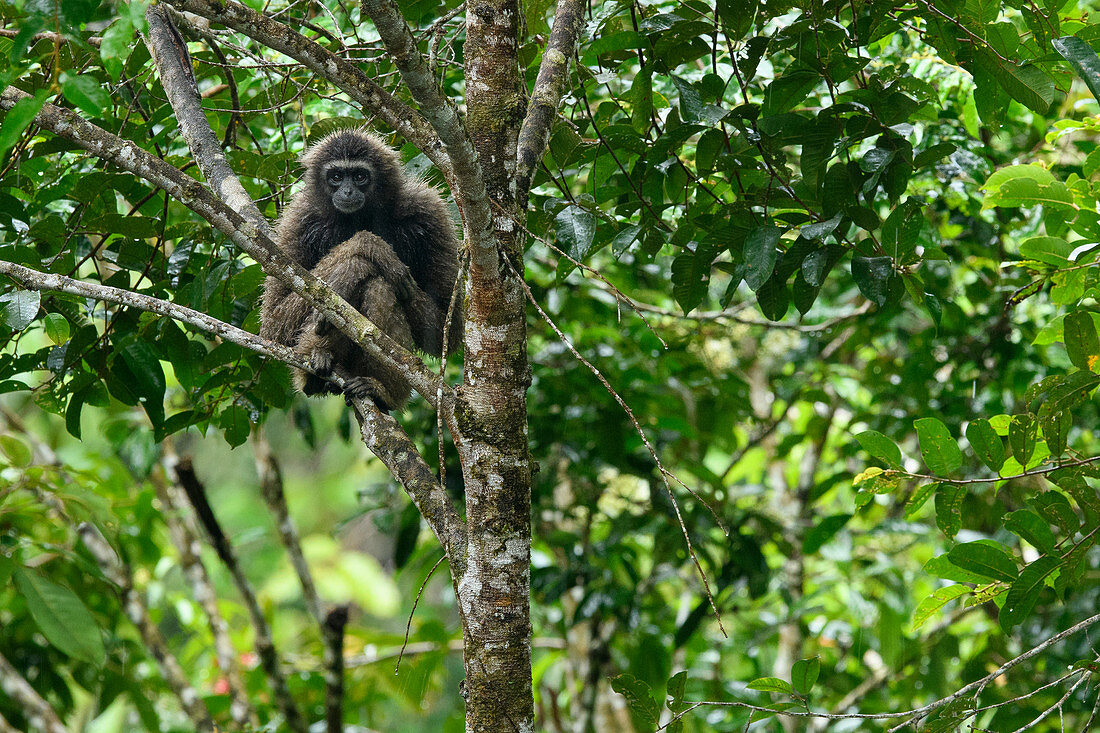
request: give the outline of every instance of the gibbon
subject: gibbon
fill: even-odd
[[[374,135],[362,129],[344,129],[329,134],[303,153],[304,186],[282,213],[276,228],[276,241],[283,252],[325,282],[399,344],[437,356],[444,354],[444,324],[458,272],[457,241],[443,200],[433,188],[404,172],[396,152]],[[371,357],[338,331],[280,280],[266,278],[261,313],[261,336],[297,349],[321,376],[339,368],[348,380],[345,392],[348,399],[371,397],[383,411],[401,408],[411,392],[408,383],[394,367]],[[307,395],[335,391],[327,381],[296,369],[295,385]],[[461,342],[460,297],[449,333],[448,348]]]

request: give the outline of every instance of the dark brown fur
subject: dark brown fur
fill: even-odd
[[[405,174],[396,153],[371,133],[358,129],[334,132],[306,151],[301,160],[306,169],[303,188],[284,210],[277,226],[277,243],[286,254],[320,278],[398,343],[439,357],[443,351],[443,327],[458,271],[457,246],[453,229],[442,199],[433,188]],[[333,328],[282,282],[270,277],[266,280],[261,315],[261,335],[292,347],[309,359],[314,369],[323,375],[339,368],[348,379],[348,397],[372,397],[383,410],[400,408],[411,392],[407,382],[394,367],[373,358]],[[334,205],[323,177],[324,166],[339,159],[367,163],[372,173],[364,205],[352,214],[341,213]],[[296,370],[296,384],[307,396],[329,391],[327,381]],[[457,311],[450,330],[449,345],[460,343],[462,320]]]

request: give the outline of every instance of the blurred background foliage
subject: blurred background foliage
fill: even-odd
[[[910,709],[950,693],[1097,610],[1098,594],[1097,330],[1099,26],[1093,1],[622,2],[591,3],[569,92],[530,197],[526,277],[543,311],[633,409],[637,426],[538,312],[530,310],[530,438],[535,474],[532,591],[538,724],[547,731],[649,731],[694,699],[873,713]],[[392,669],[417,592],[441,553],[401,491],[362,447],[341,404],[291,395],[286,368],[158,317],[4,282],[0,362],[0,650],[77,731],[189,730],[109,583],[76,537],[77,522],[96,524],[130,568],[155,620],[219,723],[231,725],[208,630],[167,535],[158,491],[181,456],[193,461],[262,601],[309,717],[322,717],[321,644],[258,488],[254,452],[272,448],[324,600],[353,602],[346,721],[364,730],[462,731],[458,613],[444,571],[433,576],[411,622],[410,649],[396,677]],[[177,201],[36,128],[31,119],[43,101],[64,105],[197,177],[143,43],[142,2],[0,2],[0,80],[34,94],[0,122],[0,259],[166,298],[255,332],[260,269]],[[336,126],[364,121],[340,91],[283,56],[215,25],[181,22],[208,117],[245,186],[270,218],[289,199],[303,146]],[[1098,652],[1086,633],[1071,637],[983,690],[977,715],[953,705],[926,728],[1084,730],[1096,704],[1096,682],[1073,689],[1056,717],[1040,719],[1088,669],[1024,698]],[[354,2],[263,3],[263,11],[349,59],[403,99],[396,71]],[[399,3],[447,92],[461,101],[464,11],[452,0]],[[279,729],[245,613],[212,551],[204,550],[261,721]],[[637,427],[696,497],[670,482],[725,626],[722,635],[688,555],[672,502]],[[525,2],[520,62],[532,83],[549,29],[550,1]],[[744,730],[749,710],[705,705],[677,723],[690,732]],[[434,466],[438,452],[434,415],[418,400],[399,417]],[[753,730],[866,730],[881,723],[769,719]],[[440,182],[424,156],[369,118],[422,176]],[[75,602],[81,623],[59,633],[49,609]],[[26,730],[26,712],[0,692],[0,715]],[[462,495],[457,462],[447,472],[449,491]]]

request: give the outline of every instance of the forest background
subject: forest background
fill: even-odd
[[[500,277],[527,319],[517,363],[530,454],[530,548],[530,693],[520,689],[502,715],[516,730],[589,731],[890,730],[1087,730],[1098,717],[1100,570],[1100,412],[1100,266],[1100,30],[1094,2],[948,0],[809,2],[525,2],[364,2],[122,2],[19,0],[0,4],[0,596],[0,731],[341,730],[494,730],[469,711],[492,707],[492,674],[469,687],[473,653],[449,534],[381,440],[369,445],[389,462],[370,459],[359,436],[403,435],[464,517],[470,509],[471,476],[429,399],[415,398],[392,426],[334,399],[308,401],[291,391],[285,355],[228,327],[256,333],[264,254],[241,248],[290,199],[302,148],[339,126],[367,123],[400,150],[408,168],[446,190],[469,181],[437,112],[457,109],[489,178],[488,194],[456,196],[469,243],[477,204],[486,206],[502,253]],[[526,137],[477,96],[492,73],[480,34],[492,18],[511,22],[512,110],[546,110],[544,151],[525,163]],[[221,173],[184,125],[187,72],[226,168]],[[231,221],[220,204],[226,178],[239,179],[258,216]],[[477,323],[443,373],[445,385],[468,385]],[[411,44],[398,54],[383,28],[403,17]],[[521,189],[493,185],[494,165],[518,181]],[[509,591],[526,608],[523,572]]]

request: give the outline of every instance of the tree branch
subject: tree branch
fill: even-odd
[[[549,41],[544,52],[525,118],[519,133],[517,145],[517,168],[515,176],[518,188],[517,195],[525,200],[529,190],[534,169],[546,150],[552,125],[556,117],[559,105],[568,80],[569,59],[573,56],[587,3],[581,0],[559,0],[557,6]]]
[[[167,301],[109,286],[77,280],[53,273],[45,273],[0,259],[0,274],[6,274],[17,282],[21,288],[30,290],[62,292],[131,307],[171,318],[195,327],[254,352],[278,360],[307,371],[311,369],[307,361],[290,348],[268,340],[195,310]]]
[[[493,232],[487,191],[481,165],[460,112],[454,102],[443,94],[425,60],[418,50],[416,41],[398,7],[392,0],[363,0],[362,7],[374,23],[388,53],[399,70],[403,80],[420,106],[423,115],[436,131],[445,146],[454,166],[455,179],[452,190],[463,218],[465,238],[471,250],[471,262],[476,267],[496,271],[498,266],[496,239]]]
[[[347,94],[355,102],[379,118],[419,148],[436,166],[451,184],[455,174],[451,160],[439,137],[418,113],[378,85],[356,64],[332,53],[283,24],[236,2],[218,2],[214,0],[168,0],[170,5],[224,25],[294,59]]]
[[[406,434],[392,416],[375,409],[368,409],[374,404],[368,400],[355,402],[356,413],[364,443],[379,457],[390,471],[401,483],[447,553],[453,578],[461,577],[466,567],[466,525],[459,515],[451,498],[437,480]]]
[[[179,487],[185,494],[207,534],[212,546],[230,574],[248,612],[255,635],[255,646],[262,666],[272,688],[273,697],[284,717],[287,727],[295,733],[307,733],[308,725],[287,689],[287,680],[282,670],[269,625],[260,607],[256,594],[240,566],[233,548],[217,520],[207,499],[205,487],[198,478],[189,459],[181,458],[175,466],[175,475]]]
[[[84,149],[161,188],[214,226],[259,263],[265,272],[287,283],[291,290],[302,297],[372,356],[394,363],[416,391],[435,407],[444,409],[445,417],[453,414],[453,391],[416,355],[400,346],[325,284],[289,258],[253,224],[214,196],[205,186],[131,142],[122,139],[84,120],[71,111],[46,103],[35,119],[36,124],[76,143]],[[0,95],[0,109],[8,110],[29,94],[10,87]]]
[[[465,566],[465,527],[451,499],[440,487],[429,468],[406,433],[393,418],[380,412],[370,399],[355,402],[355,411],[366,445],[393,473],[417,506],[446,551],[453,569]],[[169,317],[215,335],[250,350],[307,371],[312,367],[291,348],[267,340],[202,313],[170,302],[108,286],[80,281],[50,273],[45,273],[0,260],[0,274],[7,274],[26,289],[64,292],[132,307]],[[342,388],[345,381],[340,374],[329,377]]]
[[[185,42],[171,21],[167,7],[154,5],[147,10],[146,17],[149,28],[144,40],[158,71],[161,84],[174,111],[183,137],[210,187],[225,203],[250,221],[268,238],[274,239],[270,226],[229,166],[219,141],[213,132],[203,110],[200,96],[191,67],[183,64],[189,59]]]
[[[51,705],[37,693],[29,683],[4,656],[0,653],[0,690],[21,706],[31,726],[41,729],[43,733],[68,733],[69,729],[64,725]]]

